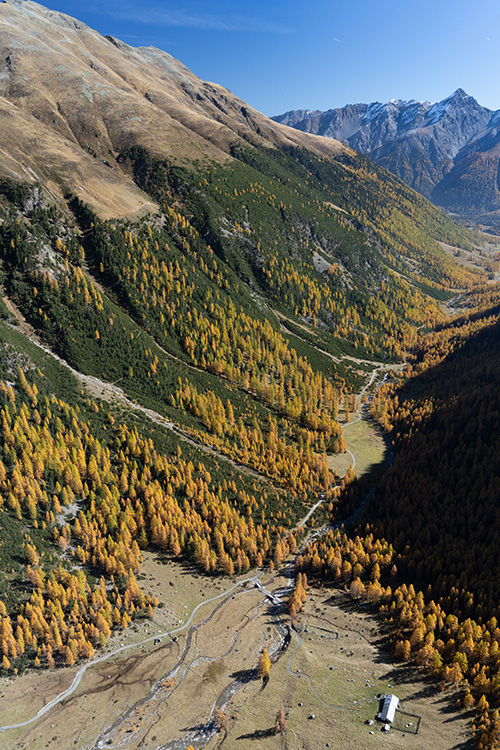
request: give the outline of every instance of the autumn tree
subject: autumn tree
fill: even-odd
[[[261,651],[259,657],[257,669],[258,676],[262,679],[265,684],[269,680],[271,663],[270,656],[267,649],[264,647]]]
[[[229,720],[227,714],[221,709],[215,706],[213,720],[218,732],[224,731],[226,734]]]
[[[285,715],[285,711],[283,707],[278,711],[276,716],[275,723],[275,734],[282,734],[286,731],[287,727],[287,723]]]

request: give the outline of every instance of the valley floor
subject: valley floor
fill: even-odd
[[[446,750],[465,746],[469,725],[468,717],[452,710],[453,696],[428,681],[418,670],[392,665],[374,616],[340,591],[309,589],[305,612],[299,616],[288,646],[287,628],[280,616],[289,581],[286,577],[263,575],[262,587],[248,575],[244,584],[235,586],[229,579],[206,579],[173,562],[164,565],[148,553],[144,567],[146,588],[157,592],[164,605],[156,611],[153,621],[143,621],[108,642],[108,658],[87,668],[76,690],[38,719],[21,728],[2,731],[0,742],[5,750],[56,748],[165,748],[169,750],[185,750],[188,746],[231,749],[252,747],[303,748],[339,747],[356,749],[378,747]],[[76,668],[30,673],[14,680],[1,680],[0,725],[24,722],[73,683]],[[380,724],[369,725],[364,722],[375,717],[378,708],[377,693],[394,692],[401,698],[404,711],[423,717],[419,734],[414,736],[410,727],[382,734]],[[280,656],[271,666],[271,677],[265,688],[254,672],[261,648]],[[228,718],[227,734],[215,732],[209,719],[219,704]],[[274,735],[275,716],[283,706],[289,727],[284,735]],[[265,591],[280,596],[281,604],[272,603]],[[111,654],[125,645],[126,651]]]
[[[468,717],[450,711],[453,699],[408,666],[395,668],[384,648],[377,620],[367,610],[336,590],[309,590],[306,608],[292,631],[284,614],[291,581],[282,575],[248,574],[237,581],[202,576],[190,567],[145,553],[140,578],[141,586],[161,601],[152,619],[135,621],[127,630],[113,636],[94,661],[77,668],[29,672],[20,677],[0,679],[0,746],[5,750],[41,750],[47,748],[90,750],[105,748],[184,750],[189,746],[215,748],[277,747],[303,750],[323,747],[364,748],[427,748],[434,744],[436,750],[463,747],[470,727]],[[352,461],[361,475],[384,461],[385,445],[378,427],[356,411],[344,427],[350,453],[332,458],[332,466],[341,477]],[[379,724],[365,724],[377,714],[377,694],[394,691],[402,699],[404,710],[423,718],[418,736],[411,729],[381,733]],[[263,646],[275,657],[269,682],[264,688],[254,671]],[[284,735],[274,735],[275,716],[284,707],[289,727]],[[372,387],[387,368],[377,365],[357,401]],[[219,706],[227,719],[227,731],[218,732],[213,720]],[[112,389],[114,398],[122,397],[119,389],[87,377],[84,385]],[[126,402],[130,409],[142,409],[138,405]]]

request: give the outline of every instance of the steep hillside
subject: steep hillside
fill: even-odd
[[[398,661],[414,661],[452,689],[455,706],[477,711],[471,726],[478,748],[497,748],[499,739],[500,671],[498,617],[500,613],[497,574],[500,553],[497,499],[499,495],[499,415],[500,397],[497,373],[500,339],[498,287],[484,292],[482,305],[488,300],[490,307],[477,312],[478,295],[465,302],[472,310],[427,337],[411,359],[404,384],[396,382],[378,390],[370,409],[387,431],[394,453],[394,463],[370,497],[361,516],[346,533],[331,531],[324,540],[309,544],[297,564],[306,574],[347,584],[354,599],[365,599],[377,607],[386,619]],[[351,494],[352,507],[358,506],[364,490],[357,486]]]
[[[0,153],[0,173],[19,179],[37,179],[59,196],[64,186],[95,206],[103,216],[130,215],[146,201],[118,168],[116,157],[126,148],[139,143],[158,156],[171,156],[181,161],[196,159],[220,162],[228,161],[230,144],[241,141],[271,145],[307,145],[321,153],[334,154],[344,149],[340,145],[288,131],[257,112],[219,85],[203,82],[167,53],[154,48],[134,48],[116,39],[101,36],[81,22],[30,1],[12,0],[0,5],[0,106],[5,123],[3,149]]]
[[[431,586],[433,598],[462,617],[500,614],[500,602],[497,596],[493,561],[500,554],[496,547],[496,514],[494,498],[498,497],[498,386],[493,375],[500,343],[498,317],[499,311],[498,303],[485,314],[467,316],[430,336],[409,370],[413,376],[405,389],[399,389],[389,397],[381,390],[373,406],[374,415],[388,428],[397,454],[393,469],[387,476],[381,488],[382,503],[378,507],[377,530],[395,541],[397,550],[401,555],[398,565],[402,572],[409,569],[420,586]],[[445,531],[430,520],[437,502],[447,520]],[[397,518],[396,507],[403,508],[405,520]]]
[[[417,339],[417,328],[430,328],[445,317],[440,304],[462,289],[474,289],[485,275],[457,265],[438,243],[469,249],[476,238],[382,168],[338,143],[292,131],[267,119],[217,85],[204,83],[163,51],[133,48],[99,35],[78,22],[32,2],[0,4],[0,42],[6,67],[0,79],[0,105],[12,120],[0,158],[0,273],[2,289],[0,332],[0,412],[3,440],[0,452],[0,565],[8,573],[0,590],[1,641],[4,675],[29,666],[72,664],[105,644],[112,631],[153,613],[158,601],[136,584],[143,549],[187,560],[201,573],[233,575],[257,566],[272,568],[297,549],[302,520],[314,506],[319,520],[334,512],[340,492],[353,478],[352,468],[341,478],[328,468],[330,459],[347,449],[341,426],[356,395],[386,362],[400,361]]]
[[[475,99],[459,88],[455,93],[438,103],[394,100],[388,103],[356,104],[324,112],[305,110],[291,111],[272,119],[302,131],[337,139],[368,156],[440,206],[463,216],[495,221],[500,207],[500,195],[498,183],[498,132],[499,114],[479,105]]]

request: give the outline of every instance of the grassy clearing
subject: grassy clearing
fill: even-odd
[[[439,243],[444,251],[450,256],[459,264],[471,270],[481,269],[490,272],[498,266],[495,262],[495,258],[498,253],[500,244],[498,238],[490,236],[484,235],[484,245],[479,248],[475,248],[468,251],[458,247],[444,243]]]
[[[363,419],[343,424],[344,436],[346,440],[348,449],[354,454],[356,461],[355,470],[356,476],[360,477],[373,471],[377,466],[379,471],[387,457],[387,449],[380,430],[374,422]],[[339,476],[343,476],[352,463],[351,455],[347,454],[333,454],[328,457],[328,464],[330,469],[336,471]]]
[[[299,618],[298,626],[304,628],[304,641],[293,658],[291,669],[309,673],[316,693],[325,701],[343,708],[331,708],[323,704],[312,691],[306,679],[289,674],[287,667],[297,643],[297,637],[293,636],[289,649],[272,667],[269,685],[262,691],[252,683],[246,694],[240,691],[226,709],[230,719],[228,735],[224,742],[224,750],[239,750],[254,746],[263,749],[315,750],[328,747],[350,750],[367,750],[371,748],[399,748],[448,750],[462,745],[466,738],[467,716],[454,714],[454,722],[447,722],[447,714],[452,698],[448,693],[442,693],[414,669],[391,664],[389,655],[382,649],[377,620],[363,607],[355,608],[343,594],[309,589],[306,613]],[[365,721],[375,718],[378,708],[377,693],[395,692],[401,699],[404,710],[423,716],[421,732],[416,736],[403,731],[381,732],[381,724],[368,725]],[[273,731],[276,714],[282,706],[285,710],[289,728],[284,736],[276,736]],[[215,737],[207,747],[212,750],[219,746],[220,738]],[[325,631],[338,632],[337,639]]]
[[[467,715],[453,713],[453,721],[447,721],[454,697],[422,678],[422,672],[407,666],[394,666],[382,646],[378,620],[365,607],[354,606],[340,591],[309,589],[305,612],[297,623],[304,631],[304,641],[293,658],[291,668],[309,673],[316,693],[325,701],[342,708],[328,708],[311,690],[305,678],[289,674],[287,667],[298,640],[296,634],[284,655],[272,665],[269,683],[263,690],[261,681],[254,681],[239,690],[227,705],[228,731],[223,750],[245,750],[252,747],[309,750],[331,747],[359,750],[386,748],[420,750],[444,750],[464,744],[468,726]],[[192,665],[185,680],[167,697],[169,690],[143,707],[138,704],[112,739],[134,750],[145,740],[149,748],[185,735],[189,728],[206,722],[216,695],[233,680],[236,672],[254,667],[261,647],[270,644],[275,635],[271,613],[265,604],[256,618],[250,620],[261,597],[253,587],[228,600],[209,624],[196,631],[186,663]],[[29,728],[1,735],[2,749],[17,750],[69,747],[85,750],[93,746],[99,733],[149,692],[156,680],[172,668],[184,643],[182,636],[177,644],[136,647],[89,670],[75,695]],[[192,606],[228,587],[230,580],[199,579],[175,561],[163,566],[151,555],[145,555],[143,586],[162,590],[165,600],[164,610],[181,619]],[[1,679],[0,690],[3,698],[0,719],[23,719],[69,685],[76,668],[47,672],[33,671],[16,680]],[[421,730],[418,736],[403,731],[381,732],[379,723],[369,727],[365,722],[374,718],[378,708],[377,693],[394,692],[402,699],[402,709],[423,717]],[[153,622],[145,620],[130,628],[127,638],[140,640],[163,624],[156,613]],[[284,736],[274,735],[275,716],[283,706],[289,726]],[[207,744],[207,750],[218,748],[222,738],[219,733]],[[203,620],[215,607],[215,602],[199,613],[197,620]],[[246,620],[245,628],[233,643],[234,635]],[[282,586],[287,582],[281,577],[272,586]],[[206,658],[215,658],[209,668]]]
[[[144,561],[138,576],[138,581],[144,591],[157,596],[159,600],[165,606],[159,608],[155,614],[154,621],[169,629],[181,626],[179,620],[184,622],[195,607],[204,600],[216,595],[228,588],[229,582],[227,578],[211,578],[200,574],[188,565],[162,555],[150,552],[143,552]]]

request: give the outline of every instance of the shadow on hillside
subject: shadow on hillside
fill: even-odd
[[[267,728],[269,729],[256,730],[253,732],[238,736],[236,739],[239,740],[247,739],[250,740],[260,740],[268,738],[274,736],[275,732],[274,728]]]

